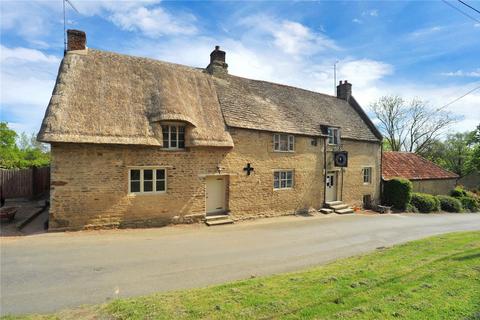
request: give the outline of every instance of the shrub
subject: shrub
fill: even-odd
[[[410,201],[412,193],[412,183],[408,179],[398,178],[394,178],[384,182],[383,203],[390,205],[397,209],[402,210],[406,209],[407,205]]]
[[[438,195],[437,198],[440,202],[440,206],[441,210],[448,212],[462,212],[462,205],[461,201],[456,198],[448,196],[442,195]]]
[[[460,197],[459,200],[461,201],[463,208],[470,211],[471,212],[478,212],[480,208],[479,208],[480,206],[476,199],[472,197],[466,196],[462,197]]]
[[[411,213],[417,213],[419,212],[417,208],[410,203],[408,203],[406,207],[405,211]]]
[[[440,207],[440,201],[434,196],[429,194],[419,193],[412,193],[411,204],[417,208],[419,212],[426,213],[434,212],[435,211],[439,211]]]
[[[457,186],[450,193],[452,197],[459,198],[465,196],[467,196],[467,192],[461,186]]]

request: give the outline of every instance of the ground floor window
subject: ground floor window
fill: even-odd
[[[366,184],[370,184],[372,181],[372,168],[370,167],[364,167],[363,170],[363,183]]]
[[[162,168],[133,168],[129,170],[129,193],[161,193],[166,191],[166,169]]]
[[[292,188],[293,186],[293,170],[280,170],[274,172],[274,189],[283,189]]]

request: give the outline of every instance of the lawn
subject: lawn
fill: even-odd
[[[430,319],[480,319],[480,232],[465,232],[437,236],[388,248],[379,248],[373,253],[340,260],[333,263],[299,272],[245,280],[212,287],[125,299],[119,299],[104,305],[82,307],[63,311],[53,315],[41,315],[18,317],[8,317],[4,319]]]

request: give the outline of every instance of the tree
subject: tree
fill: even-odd
[[[436,140],[421,152],[421,155],[448,170],[456,173],[461,176],[463,176],[474,171],[480,171],[480,125],[477,129],[471,132],[457,133],[448,135],[444,141]]]
[[[402,98],[398,96],[384,96],[371,105],[373,111],[380,122],[380,129],[384,135],[386,140],[392,151],[404,151],[420,153],[427,148],[453,123],[458,120],[450,113],[441,109],[431,109],[426,102],[416,98],[407,102]]]
[[[7,122],[0,122],[0,168],[21,168],[47,166],[50,162],[50,154],[47,146],[37,141],[33,133],[29,138],[27,134],[22,133],[19,137],[15,131],[9,128]]]

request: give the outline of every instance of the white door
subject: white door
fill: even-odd
[[[225,187],[225,177],[217,177],[214,176],[206,178],[206,212],[207,214],[220,213],[226,210],[225,201],[225,194],[226,196]]]
[[[336,173],[327,173],[326,178],[326,202],[335,201],[337,200],[337,184]]]

